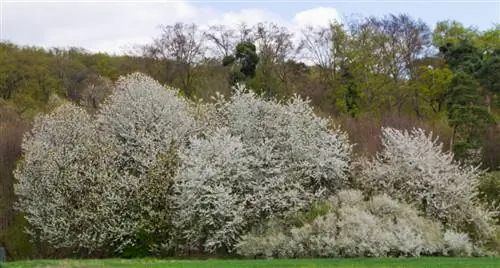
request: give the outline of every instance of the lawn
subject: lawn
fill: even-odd
[[[442,268],[459,268],[472,267],[487,268],[500,267],[500,258],[457,258],[435,257],[428,257],[424,258],[411,258],[407,259],[399,258],[385,258],[381,259],[373,258],[351,259],[298,259],[276,260],[169,260],[147,259],[134,259],[130,260],[120,259],[92,260],[51,260],[23,261],[0,264],[1,267],[13,268],[28,267],[62,267],[66,268],[73,267],[153,267],[184,268],[228,268],[232,267],[243,268],[277,268],[294,267],[299,268],[336,267],[363,268],[367,267],[394,268],[392,267],[409,268],[417,267],[422,268],[433,267]]]

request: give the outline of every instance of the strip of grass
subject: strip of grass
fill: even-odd
[[[58,267],[62,268],[77,267],[99,268],[104,267],[153,267],[158,268],[162,267],[171,268],[230,268],[234,267],[241,268],[286,268],[284,267],[301,268],[335,267],[364,268],[411,268],[415,267],[424,268],[464,268],[468,267],[493,268],[500,268],[500,258],[456,258],[434,257],[427,257],[425,258],[372,258],[350,259],[297,259],[275,260],[170,260],[148,259],[134,259],[130,260],[120,259],[90,260],[47,260],[25,261],[6,263],[0,266],[10,268],[35,267]]]

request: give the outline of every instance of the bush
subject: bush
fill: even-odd
[[[7,256],[10,260],[15,260],[28,259],[37,257],[35,246],[30,239],[29,235],[24,232],[24,227],[25,229],[27,224],[22,214],[18,214],[14,219],[12,224],[8,228],[4,229],[0,235],[1,246],[5,247],[6,252]]]
[[[272,225],[266,232],[260,233],[254,232],[243,236],[237,247],[239,254],[249,257],[319,257],[403,256],[440,255],[469,255],[475,250],[477,255],[482,253],[472,246],[472,242],[463,238],[468,236],[462,233],[448,232],[444,233],[439,223],[431,221],[419,216],[419,212],[410,206],[391,199],[385,195],[377,196],[365,201],[360,191],[351,190],[340,192],[331,202],[332,212],[318,217],[313,221],[300,227],[286,230]]]
[[[139,74],[133,74],[119,80],[115,91],[106,106],[99,111],[95,121],[82,109],[70,104],[63,105],[50,114],[38,117],[31,132],[23,141],[24,158],[14,173],[17,180],[16,191],[19,198],[19,207],[25,212],[29,233],[33,236],[56,247],[71,248],[106,254],[125,252],[147,252],[150,244],[157,240],[165,240],[170,238],[170,209],[168,198],[177,167],[176,148],[182,145],[191,133],[193,120],[188,113],[189,105],[173,91],[165,88],[149,78]]]
[[[176,224],[182,239],[188,248],[196,248],[202,252],[213,252],[221,248],[231,252],[232,247],[244,229],[247,221],[248,200],[251,195],[251,175],[248,163],[252,161],[248,156],[246,151],[239,138],[233,137],[228,134],[226,129],[220,129],[206,139],[191,139],[189,149],[181,152],[180,157],[182,164],[175,179],[175,194],[174,201],[176,208]]]
[[[471,256],[473,251],[473,247],[471,243],[467,234],[461,233],[457,233],[453,231],[447,230],[444,235],[445,251],[446,255],[457,256]]]
[[[426,217],[439,221],[447,228],[469,233],[476,242],[484,243],[493,237],[495,228],[492,218],[494,214],[477,201],[476,185],[481,174],[477,167],[461,165],[453,160],[453,154],[442,151],[442,145],[432,138],[432,134],[427,135],[422,129],[415,129],[409,132],[388,128],[383,128],[383,150],[376,158],[364,165],[358,183],[367,194],[386,194],[397,200],[411,204],[423,212]]]
[[[350,167],[350,156],[352,148],[345,133],[337,129],[330,129],[328,120],[315,115],[313,110],[308,101],[296,96],[292,98],[287,102],[281,102],[259,98],[255,93],[248,92],[242,87],[237,87],[235,92],[228,101],[219,98],[216,104],[220,115],[220,121],[224,122],[230,134],[240,138],[249,154],[254,160],[251,165],[252,175],[255,185],[259,185],[261,189],[257,195],[253,197],[254,215],[264,215],[287,214],[291,209],[296,210],[303,208],[321,196],[325,196],[345,187]]]

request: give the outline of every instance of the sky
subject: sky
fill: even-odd
[[[273,22],[285,27],[300,36],[300,29],[307,25],[318,26],[327,25],[332,19],[341,20],[347,16],[382,16],[391,13],[395,14],[406,13],[412,17],[421,19],[433,28],[437,21],[449,19],[456,20],[467,26],[474,26],[481,30],[489,29],[496,23],[500,23],[500,0],[398,0],[337,0],[323,1],[273,0],[269,1],[259,0],[250,1],[234,0],[190,1],[174,0],[27,0],[0,0],[0,40],[22,45],[33,45],[47,47],[81,47],[94,52],[105,52],[113,54],[120,54],[131,50],[134,45],[147,43],[160,34],[159,25],[169,25],[177,22],[196,23],[202,28],[217,24],[223,24],[231,26],[244,22],[250,25],[264,21]]]

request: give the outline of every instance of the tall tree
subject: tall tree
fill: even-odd
[[[257,76],[254,80],[253,87],[260,90],[265,94],[269,96],[274,96],[278,94],[284,95],[288,92],[287,69],[286,60],[293,59],[294,45],[292,41],[293,34],[288,31],[285,27],[278,26],[277,24],[265,22],[257,24],[254,29],[254,39],[257,47],[260,60],[257,69]]]
[[[223,62],[223,66],[233,66],[231,73],[230,71],[229,80],[230,84],[234,85],[247,79],[255,76],[256,68],[259,61],[259,58],[257,54],[256,47],[252,42],[248,41],[241,41],[236,47],[235,54],[224,57]]]
[[[189,24],[177,23],[173,25],[160,26],[162,31],[161,35],[155,39],[153,43],[145,47],[145,56],[149,56],[162,60],[169,60],[169,64],[166,68],[172,70],[174,79],[176,78],[180,81],[179,85],[186,95],[191,97],[195,94],[193,84],[195,64],[201,60],[205,53],[204,38],[195,24]],[[168,70],[164,71],[168,74]]]
[[[232,29],[225,25],[212,25],[204,34],[211,47],[210,50],[214,57],[221,60],[225,57],[231,55],[234,51],[236,46],[239,41],[236,31]]]

